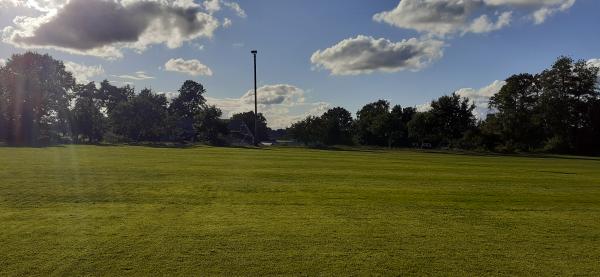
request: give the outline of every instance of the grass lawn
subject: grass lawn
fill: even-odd
[[[328,151],[276,148],[262,150],[202,147],[186,149],[135,147],[66,146],[45,148],[0,148],[0,276],[67,275],[121,276],[126,275],[183,275],[192,276],[225,275],[259,276],[270,275],[339,275],[451,275],[455,276],[514,275],[545,276],[600,275],[600,159],[569,157],[515,157],[462,155],[405,151]]]

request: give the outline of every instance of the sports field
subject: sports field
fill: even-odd
[[[133,275],[240,276],[291,275],[297,276],[412,275],[477,276],[495,275],[562,276],[600,276],[600,159],[575,157],[519,157],[434,153],[411,151],[326,151],[288,148],[248,149],[200,147],[183,149],[116,146],[65,146],[44,148],[0,148],[0,276],[66,275],[119,276]]]

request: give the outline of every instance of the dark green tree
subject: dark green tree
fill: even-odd
[[[323,131],[323,134],[321,135],[323,143],[329,145],[352,145],[352,135],[353,119],[351,113],[345,109],[340,107],[330,109],[321,116],[321,119],[323,126],[319,129]]]
[[[388,101],[380,100],[379,101],[368,104],[358,111],[355,126],[356,133],[359,143],[364,145],[383,146],[390,146],[391,144],[390,111],[390,105]]]
[[[538,83],[536,77],[530,74],[520,74],[509,77],[506,81],[506,83],[497,94],[491,97],[489,104],[490,108],[495,110],[495,116],[488,118],[496,123],[487,125],[499,128],[490,130],[498,135],[500,139],[503,143],[504,149],[513,150],[533,150],[540,147],[544,139],[544,135],[539,105],[539,98],[540,92]]]
[[[166,96],[154,94],[150,89],[144,89],[137,95],[130,100],[126,102],[119,103],[115,108],[112,114],[112,122],[115,133],[123,136],[132,141],[158,141],[166,137],[167,101]]]
[[[219,145],[223,143],[223,136],[227,134],[228,130],[226,122],[221,118],[223,112],[215,106],[207,106],[203,108],[203,109],[195,119],[195,124],[194,128],[198,130],[200,139],[208,142],[214,145]]]
[[[131,86],[127,85],[123,87],[117,87],[111,84],[108,80],[105,80],[100,83],[100,87],[97,93],[98,94],[97,98],[101,100],[102,107],[104,107],[109,117],[111,116],[112,112],[118,104],[130,101],[135,95],[134,89]]]
[[[407,125],[407,129],[409,134],[409,138],[417,142],[420,147],[427,143],[431,144],[439,141],[439,136],[435,131],[437,127],[437,123],[434,118],[432,113],[428,112],[419,112],[415,114]]]
[[[391,134],[392,146],[397,147],[403,147],[410,146],[411,142],[408,132],[408,124],[416,113],[416,109],[412,107],[403,108],[399,105],[395,105],[392,109],[390,113],[390,121],[389,125],[391,129]]]
[[[107,120],[105,116],[101,111],[101,101],[97,90],[95,84],[92,82],[86,85],[76,85],[74,90],[76,97],[75,104],[71,112],[71,116],[70,120],[72,137],[74,142],[78,143],[82,140],[92,143],[97,143],[101,141],[107,129]]]
[[[9,110],[8,105],[7,97],[8,91],[0,78],[0,142],[7,141],[9,136],[8,131],[9,131],[8,110]],[[0,66],[0,76],[5,74],[4,71],[4,66]]]
[[[585,133],[580,136],[578,136],[579,140],[577,141],[578,145],[581,149],[580,153],[587,154],[600,155],[600,98],[589,101],[590,103],[588,113],[590,119],[590,123],[591,127]]]
[[[591,103],[598,98],[597,80],[598,68],[590,67],[584,60],[576,61],[568,57],[559,57],[552,67],[542,72],[538,77],[541,91],[540,101],[543,122],[548,138],[546,145],[546,150],[557,152],[584,152],[586,147],[578,146],[577,137],[586,133],[592,128],[592,124],[589,112]]]
[[[198,115],[202,110],[206,102],[204,95],[206,92],[205,88],[199,83],[191,80],[186,80],[182,86],[179,90],[179,95],[175,98],[172,101],[169,108],[172,111],[183,117],[192,118]]]
[[[309,116],[304,119],[293,124],[288,130],[291,136],[300,142],[306,145],[320,145],[324,144],[325,130],[325,123],[322,117]]]
[[[464,136],[465,132],[474,128],[476,121],[473,111],[475,107],[468,98],[462,98],[458,95],[454,93],[448,96],[443,96],[431,103],[431,110],[428,112],[432,115],[435,125],[434,131],[437,133],[438,139],[438,144],[449,146],[456,142]]]
[[[429,143],[435,146],[456,146],[460,144],[460,140],[463,138],[467,131],[472,130],[476,127],[476,120],[473,111],[475,107],[468,98],[463,98],[454,93],[452,94],[443,96],[431,102],[431,108],[428,112],[417,113],[408,124],[409,134],[410,137],[417,140],[420,144]]]
[[[199,134],[199,130],[194,126],[198,125],[196,121],[200,118],[201,114],[206,107],[205,106],[206,101],[203,95],[205,94],[206,90],[202,85],[194,81],[188,80],[182,86],[179,90],[179,95],[173,99],[169,107],[169,113],[175,125],[174,126],[175,137],[177,140],[188,141],[195,141]]]
[[[235,114],[230,118],[230,121],[234,121],[241,122],[247,126],[252,135],[254,135],[257,140],[258,141],[265,141],[269,139],[268,135],[268,131],[269,131],[266,118],[260,113],[258,115],[258,127],[257,129],[258,133],[254,134],[255,128],[254,129],[255,123],[255,115],[253,111],[249,111],[251,112],[247,112]]]
[[[56,138],[67,131],[68,125],[69,93],[75,85],[75,81],[71,73],[66,71],[63,63],[47,55],[28,52],[23,54],[14,54],[0,71],[0,88],[2,96],[1,103],[6,136],[9,143],[31,145]]]

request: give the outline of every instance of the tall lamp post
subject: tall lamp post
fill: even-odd
[[[256,145],[258,144],[257,135],[258,137],[258,119],[257,98],[257,67],[256,62],[258,50],[252,50],[251,53],[253,54],[254,62],[254,98],[255,102],[254,125],[254,129],[253,144]]]

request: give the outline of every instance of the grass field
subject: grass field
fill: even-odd
[[[67,275],[121,276],[126,275],[183,275],[192,276],[225,275],[259,276],[270,275],[340,275],[449,275],[453,276],[516,275],[543,276],[600,275],[600,159],[572,157],[513,157],[462,155],[405,151],[326,151],[278,148],[261,150],[205,147],[182,149],[135,147],[66,146],[46,148],[0,148],[0,276]]]

